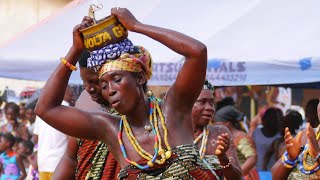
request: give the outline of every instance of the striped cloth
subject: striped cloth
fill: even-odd
[[[196,149],[193,145],[182,145],[176,147],[172,149],[173,154],[171,158],[163,165],[157,165],[153,167],[146,170],[141,170],[131,165],[128,166],[120,171],[118,178],[121,180],[155,180],[182,180],[180,179],[189,180],[217,180],[216,176],[211,173],[209,169],[207,169],[200,159],[199,154]],[[223,174],[221,169],[217,170],[214,170],[219,179],[223,179]],[[146,163],[146,160],[142,160],[137,163]]]

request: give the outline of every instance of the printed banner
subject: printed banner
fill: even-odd
[[[222,59],[212,59],[208,61],[207,70],[207,79],[216,86],[226,86],[249,85],[283,84],[298,83],[316,82],[320,81],[320,58],[303,58],[305,59],[286,61],[273,60],[267,61],[233,61]],[[182,66],[182,63],[155,63],[153,66],[153,78],[147,83],[150,85],[169,86],[175,81],[177,74]]]

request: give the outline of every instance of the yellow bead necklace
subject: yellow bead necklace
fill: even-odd
[[[120,146],[126,161],[140,169],[146,169],[150,167],[152,167],[154,162],[158,164],[164,164],[171,156],[171,148],[168,141],[167,129],[163,115],[158,102],[156,98],[151,94],[153,93],[148,92],[148,97],[150,101],[150,109],[149,118],[150,124],[152,128],[152,131],[155,135],[155,143],[154,145],[155,153],[153,156],[142,148],[138,141],[134,135],[130,126],[130,125],[127,120],[126,116],[122,116],[122,119],[120,123],[120,129],[118,137]],[[146,166],[142,166],[133,161],[129,160],[127,157],[124,146],[122,140],[121,129],[122,131],[122,123],[125,130],[127,136],[130,142],[133,146],[140,156],[148,161]],[[160,118],[161,122],[163,131],[164,131],[164,140],[167,151],[166,151],[162,148],[161,135],[159,131],[157,114]],[[158,156],[162,157],[159,159],[157,159],[157,155]]]

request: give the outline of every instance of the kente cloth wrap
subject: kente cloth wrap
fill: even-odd
[[[138,49],[138,53],[131,54],[127,53],[121,55],[118,59],[106,61],[102,66],[100,70],[99,75],[100,79],[106,72],[108,72],[116,70],[121,70],[131,72],[139,72],[144,71],[148,80],[151,78],[152,74],[152,59],[150,53],[144,48],[140,46],[134,46]]]
[[[89,179],[92,180],[110,180],[117,179],[117,175],[121,168],[114,157],[109,151],[104,142],[98,141],[83,140],[77,139],[78,141],[79,149],[77,153],[77,167],[75,176],[77,180]]]
[[[79,146],[77,154],[77,167],[75,176],[77,180],[82,180],[86,179],[95,180],[112,180],[117,179],[117,174],[120,172],[121,168],[114,157],[109,151],[105,143],[101,141],[93,140],[87,140],[77,139],[78,145]],[[113,108],[108,110],[108,114],[109,113],[116,115],[121,115]],[[106,110],[105,107],[102,107],[102,111]]]
[[[238,137],[234,139],[234,141],[236,148],[237,155],[240,163],[240,165],[244,164],[246,160],[248,157],[256,155],[256,152],[253,140],[248,136],[247,135],[243,136],[239,135],[241,136],[236,136]]]
[[[136,52],[136,50],[132,42],[128,39],[124,39],[124,40],[118,43],[111,44],[104,47],[98,50],[92,51],[90,54],[90,56],[87,61],[87,67],[89,68],[93,68],[99,66],[100,66],[107,61],[119,58],[121,54],[128,53],[132,53]]]
[[[147,179],[154,180],[182,180],[180,179],[189,180],[218,180],[217,175],[219,179],[223,179],[223,175],[222,170],[214,170],[216,175],[213,175],[210,170],[208,170],[200,159],[199,154],[196,149],[193,145],[182,145],[174,148],[172,150],[173,153],[170,159],[167,160],[165,164],[161,165],[156,165],[146,170],[137,169],[135,166],[130,165],[121,170],[118,176],[120,180],[143,180]],[[146,163],[146,160],[141,160],[137,163]]]

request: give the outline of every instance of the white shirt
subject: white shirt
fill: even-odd
[[[54,171],[65,151],[67,146],[67,135],[66,135],[59,131],[55,129],[49,125],[37,116],[36,118],[34,130],[34,134],[39,136],[38,137],[38,155],[37,153],[38,166],[39,172],[54,172]],[[63,100],[62,105],[68,106],[69,104],[68,102],[64,101]]]

